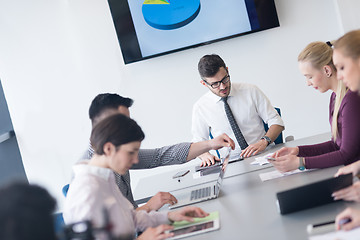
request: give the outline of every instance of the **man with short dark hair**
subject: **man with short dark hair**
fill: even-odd
[[[231,83],[228,67],[220,56],[214,54],[212,55],[206,55],[201,58],[198,65],[198,70],[201,77],[201,84],[207,87],[210,91],[204,95],[195,103],[193,109],[192,124],[193,142],[207,140],[210,133],[215,137],[220,134],[225,133],[235,140],[235,149],[234,154],[238,156],[248,157],[263,151],[269,144],[275,140],[284,129],[284,124],[281,118],[262,91],[254,85],[242,83]],[[202,165],[210,165],[220,159],[207,152],[199,156],[202,160]],[[269,124],[269,130],[265,133],[263,122]]]
[[[113,113],[121,113],[127,116],[130,116],[129,108],[133,105],[133,100],[129,98],[121,96],[117,94],[105,93],[104,94],[100,94],[96,96],[93,100],[89,109],[89,117],[91,120],[93,125],[103,119],[102,117],[110,115]]]
[[[52,214],[55,209],[56,203],[55,199],[49,194],[47,190],[39,186],[31,185],[27,183],[15,182],[3,187],[0,190],[0,239],[13,240],[55,240],[56,238],[54,226],[54,219]]]
[[[184,163],[195,158],[201,154],[214,148],[214,150],[229,146],[234,147],[234,142],[225,133],[212,140],[193,143],[186,142],[154,149],[140,149],[138,155],[139,163],[132,166],[132,169],[145,169],[154,168],[160,166],[179,164]],[[105,94],[100,94],[93,100],[89,109],[89,116],[94,127],[99,121],[113,114],[117,113],[121,113],[127,116],[131,116],[128,108],[134,103],[132,99],[119,96],[118,94],[104,93]],[[123,175],[114,172],[117,184],[122,193],[133,205],[138,210],[144,210],[148,211],[157,210],[165,204],[173,204],[177,202],[176,198],[169,193],[165,192],[159,192],[144,205],[138,208],[137,204],[135,203],[131,189],[129,172]],[[89,150],[84,159],[90,159],[94,153],[90,145]]]

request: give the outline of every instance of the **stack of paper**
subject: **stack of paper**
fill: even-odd
[[[309,240],[359,240],[360,238],[360,228],[355,228],[355,229],[348,231],[337,231],[319,235],[317,235],[309,237]]]
[[[255,158],[255,161],[251,162],[251,165],[261,165],[259,166],[267,164],[270,162],[265,158],[272,156],[270,155],[273,155],[273,153],[269,153],[269,154],[259,157]]]
[[[296,170],[291,171],[283,173],[282,173],[276,170],[264,173],[260,173],[259,176],[263,182],[264,181],[265,181],[282,177],[295,174],[304,172],[313,170],[315,169],[307,169],[303,171],[302,171],[298,169]]]

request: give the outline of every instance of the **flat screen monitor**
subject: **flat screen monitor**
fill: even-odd
[[[274,0],[108,0],[117,35],[125,64],[139,61],[219,41],[239,36],[280,26],[275,6]]]

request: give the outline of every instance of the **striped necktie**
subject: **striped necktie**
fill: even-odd
[[[235,137],[240,146],[242,150],[248,147],[248,144],[245,139],[237,123],[236,122],[232,112],[227,102],[227,98],[229,97],[224,97],[220,99],[224,102],[224,106],[227,117],[231,127],[235,135]]]

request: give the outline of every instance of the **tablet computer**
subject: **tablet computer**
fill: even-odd
[[[285,214],[294,212],[330,203],[335,201],[331,195],[334,192],[352,185],[353,177],[351,173],[350,174],[342,175],[332,178],[320,181],[303,186],[284,191],[277,193],[277,203],[279,210],[281,214]]]
[[[170,231],[168,231],[174,233],[173,237],[169,238],[170,239],[178,239],[187,237],[212,231],[219,229],[220,227],[219,213],[218,211],[210,213],[208,217],[202,218],[194,218],[194,222],[191,222],[183,221],[173,223],[174,229]]]

